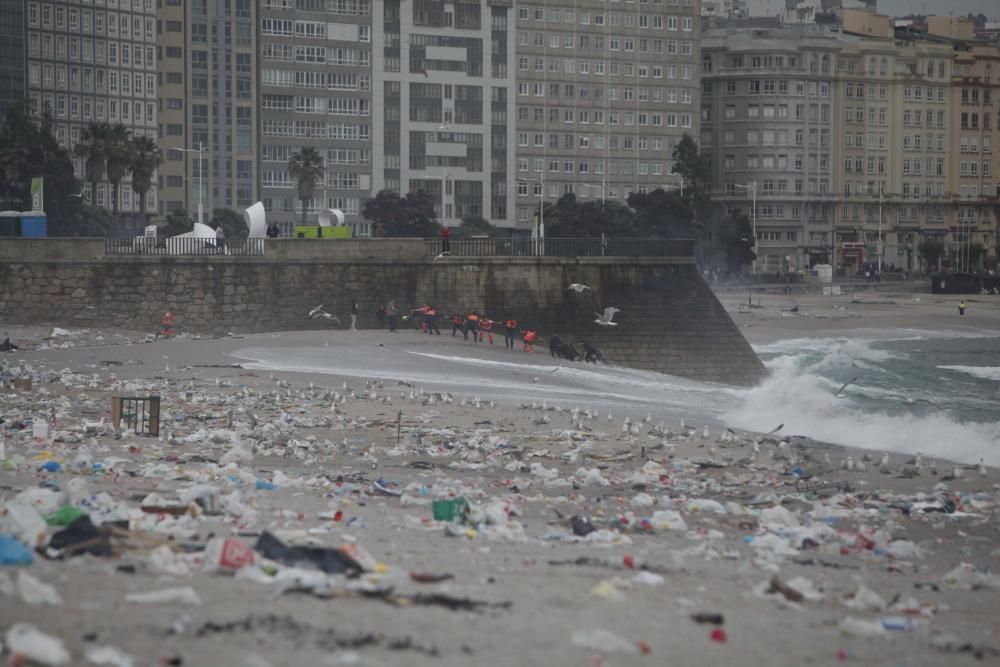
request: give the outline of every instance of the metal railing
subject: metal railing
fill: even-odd
[[[559,257],[694,257],[694,241],[687,239],[596,238],[472,238],[468,239],[451,239],[447,242],[451,256],[470,257],[482,257],[495,256],[499,257],[534,256]],[[443,251],[445,242],[440,239],[425,239],[425,255],[436,256]]]
[[[105,239],[105,256],[134,256],[138,255],[155,256],[264,256],[264,238],[228,239],[218,248],[215,239],[193,238],[151,238],[139,236],[137,237],[109,237]]]

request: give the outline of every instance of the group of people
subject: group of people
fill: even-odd
[[[465,341],[494,344],[494,332],[504,335],[505,348],[515,349],[517,337],[521,337],[522,351],[533,353],[540,339],[537,329],[522,328],[517,319],[494,320],[473,309],[468,314],[452,314],[449,318],[452,324],[451,337],[461,335]],[[573,345],[562,341],[557,333],[549,338],[549,349],[551,356],[573,361],[581,360],[592,363],[605,362],[604,352],[586,341],[580,341],[580,351]],[[441,335],[439,323],[441,316],[433,304],[426,303],[411,309],[400,318],[405,321],[412,321],[416,329],[428,335]],[[379,329],[387,323],[390,332],[397,332],[400,313],[394,299],[376,309]]]

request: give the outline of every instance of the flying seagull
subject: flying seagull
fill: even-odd
[[[854,383],[858,380],[858,377],[855,377],[850,380],[842,385],[840,389],[835,394],[837,398],[842,398],[845,396],[844,391],[848,386]]]
[[[323,304],[320,304],[311,310],[308,315],[308,319],[316,319],[320,318],[332,320],[339,322],[339,318],[335,315],[329,313],[324,310]]]
[[[612,321],[615,314],[622,311],[612,306],[610,307],[606,307],[603,315],[595,312],[596,318],[593,323],[603,326],[616,326],[619,324]]]
[[[447,251],[445,251],[436,256],[433,260],[433,263],[435,263],[439,260],[443,258],[451,255],[451,253]]]
[[[585,284],[579,283],[571,283],[567,289],[572,290],[578,293],[582,293],[584,291],[592,289]]]

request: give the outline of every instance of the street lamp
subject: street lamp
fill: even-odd
[[[202,178],[203,166],[202,154],[204,147],[203,143],[199,141],[198,149],[189,149],[173,147],[168,147],[167,150],[171,150],[183,153],[197,153],[198,157],[199,165],[197,178],[198,182],[199,197],[198,206],[198,223],[203,225],[203,195]]]
[[[447,185],[448,173],[446,169],[442,169],[441,184],[442,182],[441,201],[441,214],[442,222],[446,227],[448,216],[446,215],[447,199]],[[453,124],[449,123],[438,125],[438,131],[446,130],[452,128]]]
[[[756,221],[756,208],[757,186],[757,181],[753,180],[747,185],[743,185],[732,183],[729,184],[730,186],[746,190],[752,194],[752,217],[753,250],[755,257],[752,266],[752,274],[756,274],[757,248]]]
[[[544,171],[541,179],[531,179],[520,177],[516,178],[518,182],[527,182],[538,183],[540,184],[539,203],[539,214],[538,237],[544,237]]]

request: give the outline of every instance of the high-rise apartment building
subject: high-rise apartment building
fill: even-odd
[[[288,162],[293,153],[304,147],[314,147],[325,159],[326,176],[318,186],[307,213],[313,216],[321,208],[343,209],[349,223],[358,224],[363,234],[366,226],[359,215],[362,201],[370,196],[372,180],[372,3],[368,0],[260,0],[258,26],[260,146],[259,151],[261,198],[270,218],[279,224],[286,236],[301,218],[301,203],[293,180],[288,173]]]
[[[957,269],[965,269],[978,267],[978,258],[970,256],[969,250],[977,244],[992,252],[997,247],[1000,206],[1000,163],[996,159],[995,147],[1000,153],[1000,48],[996,45],[977,44],[956,50],[951,65],[951,113],[946,141],[950,144],[952,156],[949,178],[949,189],[953,203],[947,221],[952,241],[948,250],[949,258]]]
[[[514,145],[512,140],[514,107],[513,86],[513,3],[509,0],[456,0],[444,2],[428,0],[385,0],[374,4],[373,21],[376,49],[371,62],[375,73],[372,148],[372,193],[385,188],[402,193],[422,189],[432,196],[440,221],[455,226],[465,216],[481,216],[500,226],[512,226]]]
[[[810,26],[797,26],[791,29],[717,29],[704,32],[702,47],[702,150],[710,154],[718,198],[731,209],[739,209],[754,218],[758,249],[757,270],[770,272],[802,269],[815,263],[834,262],[834,214],[838,198],[835,191],[835,177],[839,155],[834,138],[839,137],[843,119],[837,105],[837,69],[842,37]]]
[[[56,136],[60,144],[72,150],[79,139],[81,129],[91,122],[123,123],[135,135],[143,134],[155,138],[157,133],[156,12],[154,0],[28,0],[27,6],[28,68],[28,93],[40,107],[48,107],[54,116]],[[138,223],[138,199],[125,180],[125,187],[119,187],[119,210],[124,221],[131,217]],[[98,183],[97,192],[86,195],[97,205],[112,208],[110,183]],[[158,208],[156,192],[152,190],[147,197],[147,212],[155,212]],[[76,176],[86,182],[82,158],[74,161]]]
[[[27,92],[26,84],[27,80],[26,19],[26,8],[24,0],[0,0],[0,122],[2,122],[8,108],[25,97]]]
[[[838,108],[843,109],[842,159],[838,161],[837,189],[842,201],[836,210],[837,264],[856,271],[863,261],[909,270],[919,266],[918,244],[922,238],[943,237],[947,232],[946,221],[949,205],[949,140],[948,135],[951,44],[885,38],[886,21],[878,39],[850,38],[841,50],[838,69]]]
[[[541,0],[517,3],[516,88],[517,225],[529,226],[543,201],[553,202],[568,192],[580,198],[625,199],[630,192],[680,185],[672,170],[672,149],[685,133],[699,137],[701,30],[700,1],[688,0],[580,1],[568,0]]]
[[[258,168],[257,21],[257,2],[248,0],[159,0],[157,14],[158,35],[159,117],[159,141],[164,160],[159,176],[160,214],[183,208],[196,220],[200,204],[207,223],[215,207],[243,209],[257,201]]]

